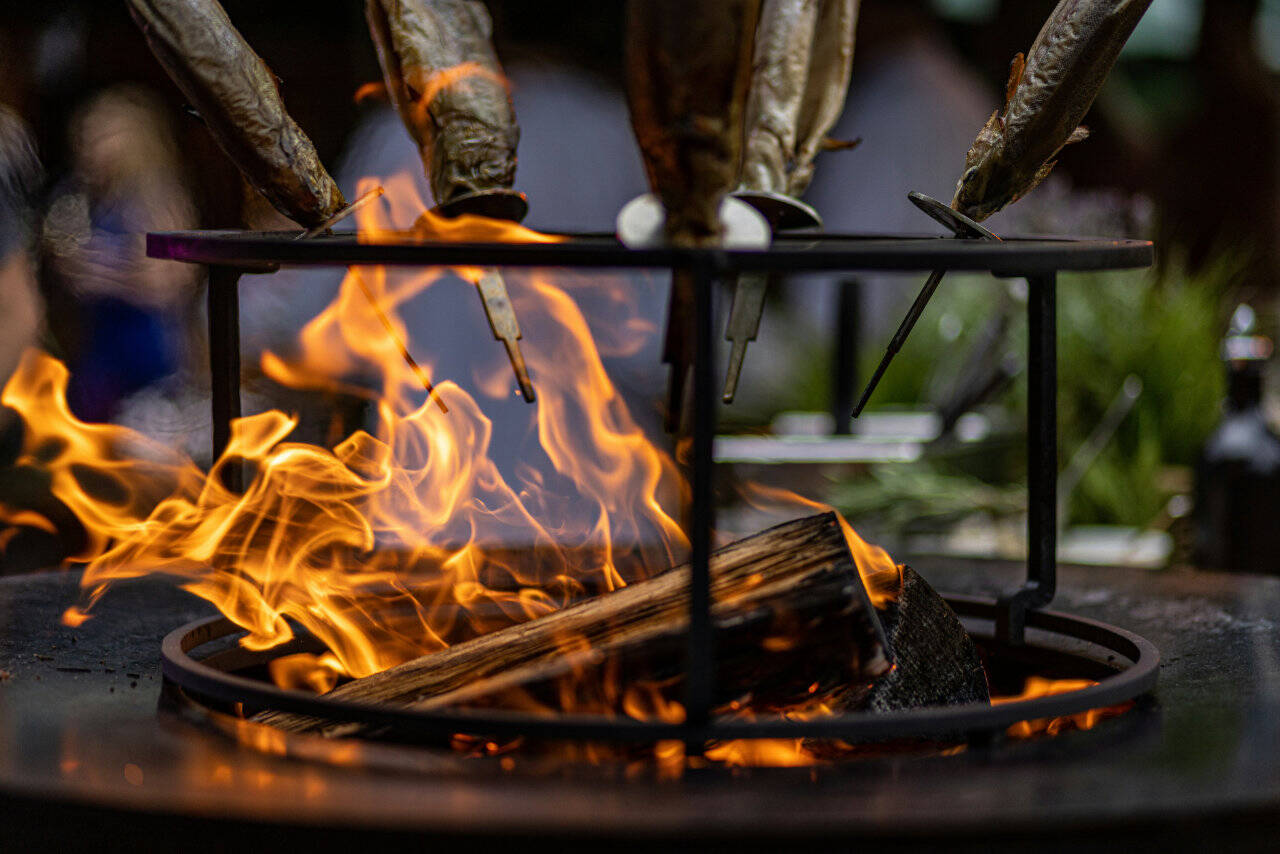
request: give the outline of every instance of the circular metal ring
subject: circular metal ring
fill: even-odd
[[[725,276],[750,271],[790,273],[816,271],[885,270],[890,271],[966,270],[1016,276],[1030,276],[1068,271],[1148,268],[1155,257],[1150,241],[1105,239],[1007,238],[1000,240],[956,240],[917,236],[848,234],[778,234],[767,249],[738,249],[670,247],[631,249],[623,246],[613,234],[566,234],[554,243],[488,243],[425,241],[405,232],[366,238],[349,232],[298,241],[296,232],[260,232],[229,230],[154,232],[146,236],[149,257],[218,266],[239,267],[279,264],[299,266],[467,266],[552,268],[683,269],[709,265]]]
[[[823,220],[816,210],[799,199],[776,192],[741,190],[732,194],[738,199],[750,205],[763,215],[774,231],[822,228]]]
[[[392,728],[399,733],[444,739],[458,733],[500,738],[522,736],[561,740],[647,742],[662,740],[701,742],[735,739],[790,738],[839,739],[852,742],[884,741],[889,739],[969,736],[996,733],[1019,721],[1057,717],[1121,703],[1151,691],[1156,685],[1160,655],[1154,645],[1140,636],[1100,622],[1056,612],[1029,611],[1026,627],[1068,639],[1087,642],[1131,663],[1093,685],[1076,691],[992,706],[980,704],[915,709],[893,713],[854,713],[807,719],[714,720],[704,725],[666,723],[588,715],[534,716],[516,712],[456,710],[422,712],[407,708],[348,701],[284,689],[214,667],[189,655],[197,647],[242,630],[222,616],[200,620],[171,632],[162,642],[163,678],[196,697],[338,721]],[[959,615],[993,621],[999,608],[994,600],[950,595],[945,597]],[[1097,659],[1077,655],[1083,661],[1098,664]],[[1053,649],[1042,645],[1027,644],[1029,648]]]
[[[908,199],[921,210],[953,233],[957,238],[975,238],[998,241],[1002,239],[974,220],[962,213],[923,193],[913,191],[908,194]]]

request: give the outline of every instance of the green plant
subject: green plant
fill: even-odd
[[[1141,378],[1144,392],[1087,471],[1071,497],[1068,511],[1071,522],[1144,526],[1151,523],[1169,499],[1164,475],[1171,466],[1191,466],[1218,418],[1225,385],[1219,347],[1239,280],[1239,267],[1227,256],[1192,275],[1175,263],[1160,272],[1134,271],[1061,275],[1058,287],[1059,431],[1060,465],[1064,466],[1096,426],[1130,374]],[[1010,295],[1009,285],[983,277],[947,278],[877,391],[876,406],[937,404],[955,380],[966,353],[987,318],[998,310],[1012,313],[1003,349],[1025,361],[1025,320],[1020,299]],[[972,500],[994,512],[1009,510],[1002,489],[987,493],[969,477],[963,459],[927,459],[923,465],[933,471],[932,480],[913,473],[865,478],[865,483],[846,482],[835,490],[849,511],[871,513],[879,495],[882,503],[900,502],[925,515]],[[1026,386],[1024,373],[996,403],[1012,423],[1021,424],[1025,408]],[[1019,454],[1013,454],[994,474],[987,468],[986,481],[997,486],[1021,482],[1026,477]],[[883,342],[877,338],[863,350],[864,377],[881,357]],[[958,496],[919,501],[929,490],[954,490]],[[880,514],[892,523],[905,523],[908,513],[897,510]]]

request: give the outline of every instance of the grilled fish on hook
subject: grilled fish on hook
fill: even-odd
[[[813,177],[813,161],[843,109],[852,63],[859,0],[764,0],[757,29],[751,86],[748,98],[742,176],[737,196],[765,214],[773,230],[821,225],[821,219],[813,209],[798,200]],[[734,400],[748,343],[758,335],[770,276],[761,272],[741,275],[735,285],[726,338],[732,342],[722,397],[727,404]]]
[[[650,185],[665,207],[668,239],[683,245],[715,244],[720,237],[719,206],[725,195],[737,185],[740,169],[744,109],[750,78],[752,46],[760,0],[632,0],[628,4],[626,64],[628,103]]]
[[[757,32],[751,86],[748,102],[742,185],[748,188],[800,196],[812,180],[814,160],[844,106],[853,59],[859,0],[764,0]]]
[[[1152,0],[1061,0],[1039,33],[1024,61],[1022,54],[1015,56],[1007,86],[1005,109],[994,112],[967,153],[964,170],[951,206],[976,220],[983,220],[1030,191],[1048,176],[1058,152],[1067,144],[1085,139],[1088,130],[1078,125],[1089,109],[1123,47]]]
[[[366,14],[390,97],[419,148],[437,205],[447,206],[466,195],[510,188],[514,181],[519,130],[506,83],[490,40],[492,24],[484,5],[473,0],[367,0]]]
[[[338,187],[322,165],[312,142],[286,112],[274,75],[233,26],[221,6],[213,0],[128,0],[129,10],[143,32],[153,53],[196,110],[222,149],[250,181],[280,212],[307,227],[318,226],[331,218],[346,204]]]
[[[720,216],[721,203],[739,181],[746,100],[750,82],[753,41],[759,13],[759,0],[630,0],[627,7],[626,76],[629,109],[650,186],[664,208],[666,240],[681,246],[720,246],[725,235]],[[687,270],[673,273],[662,361],[671,365],[666,412],[667,430],[678,430],[685,406],[685,392],[694,360],[695,282]]]

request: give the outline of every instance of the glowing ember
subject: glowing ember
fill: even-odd
[[[1045,735],[1054,736],[1066,731],[1091,729],[1104,720],[1121,715],[1133,708],[1134,702],[1128,701],[1116,705],[1086,710],[1077,714],[1017,722],[1009,727],[1006,734],[1010,737],[1022,739]],[[1028,678],[1021,694],[999,697],[993,696],[991,701],[993,705],[1015,702],[1076,691],[1095,685],[1095,681],[1084,679],[1053,679],[1034,676]]]

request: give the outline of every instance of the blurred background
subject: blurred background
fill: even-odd
[[[998,233],[1143,237],[1156,241],[1158,264],[1150,271],[1061,276],[1059,285],[1061,559],[1158,569],[1175,563],[1275,572],[1274,512],[1280,509],[1280,443],[1270,428],[1279,414],[1268,368],[1280,264],[1280,0],[1154,0],[1087,119],[1091,138],[1065,150],[1049,182],[987,223]],[[71,369],[70,405],[80,419],[126,424],[170,440],[209,462],[202,270],[145,258],[141,234],[174,228],[292,228],[245,184],[156,62],[122,3],[85,0],[27,3],[0,1],[0,168],[4,171],[1,372],[12,372],[23,346],[36,342]],[[847,413],[922,280],[922,276],[794,277],[772,290],[759,341],[749,349],[738,401],[720,412],[727,480],[786,484],[842,508],[864,535],[902,558],[925,553],[1012,558],[1024,553],[1024,282],[949,275],[860,420]],[[824,154],[807,198],[834,232],[935,233],[937,228],[905,200],[910,189],[948,200],[972,138],[1001,100],[1009,61],[1030,46],[1053,0],[863,0],[850,98],[832,137],[864,140],[855,150]],[[497,50],[509,75],[522,134],[516,187],[529,195],[533,229],[611,231],[617,210],[646,187],[622,92],[622,3],[491,0]],[[360,177],[408,170],[429,199],[414,147],[384,100],[354,94],[380,76],[359,3],[226,0],[227,14],[280,79],[284,100],[350,199]],[[341,275],[288,271],[241,282],[247,411],[271,405],[328,413],[335,402],[301,399],[252,375],[263,350],[287,350],[301,326],[333,297]],[[609,367],[654,431],[665,379],[654,345]],[[65,535],[28,529],[6,539],[5,572],[50,565],[74,547]],[[0,501],[75,526],[25,473],[11,469],[0,478]],[[487,334],[472,295],[460,335]],[[2,452],[13,460],[22,431],[8,418]],[[660,289],[643,308],[658,330],[664,313]]]

